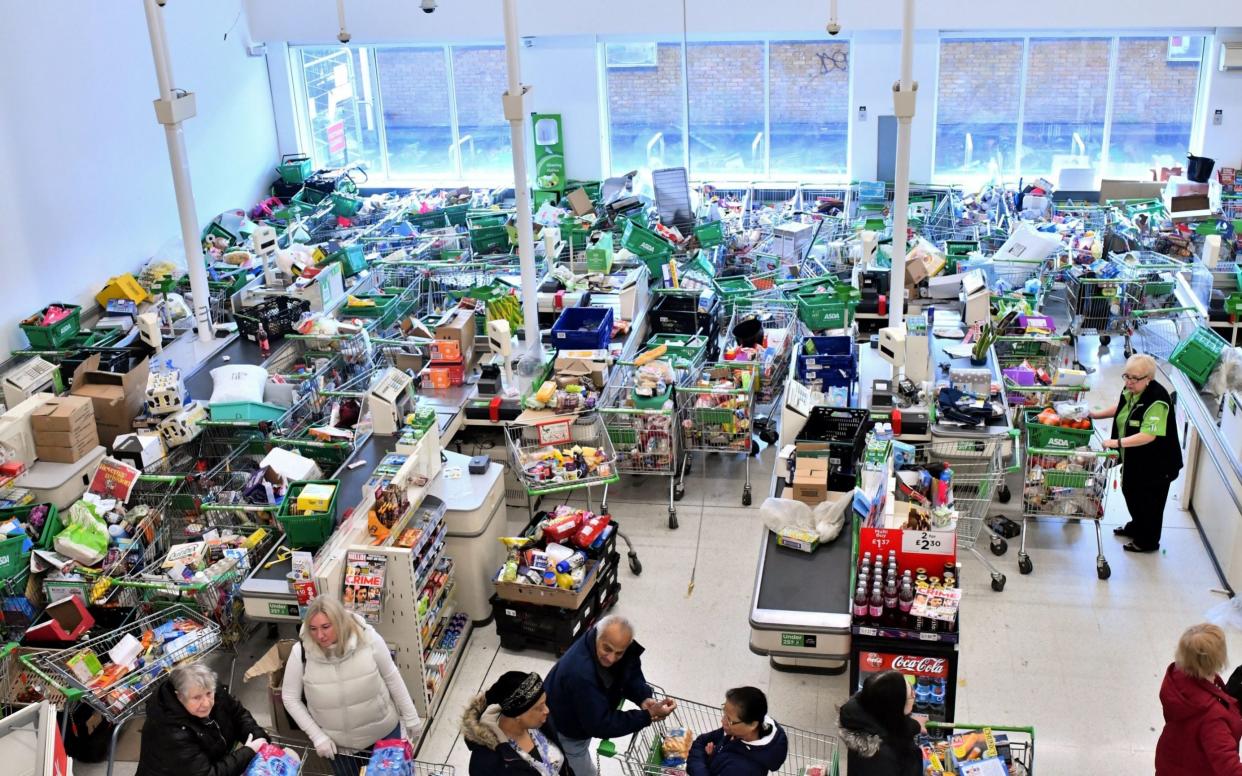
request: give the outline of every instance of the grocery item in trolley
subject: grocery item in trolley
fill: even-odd
[[[519,537],[505,537],[501,539],[508,551],[506,561],[496,578],[496,582],[537,585],[572,590],[580,589],[589,576],[589,553],[595,553],[606,545],[616,529],[609,515],[597,515],[589,511],[562,505],[533,525],[526,535]]]
[[[550,482],[559,483],[566,483],[598,476],[611,476],[613,460],[603,448],[575,445],[547,445],[528,452],[523,450],[520,463],[525,476],[532,481],[542,483]]]
[[[301,759],[295,751],[272,743],[268,743],[260,747],[245,769],[244,776],[297,776],[301,768]]]

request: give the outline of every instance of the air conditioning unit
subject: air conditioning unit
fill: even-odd
[[[1222,71],[1237,70],[1242,70],[1242,42],[1235,43],[1224,43],[1221,48],[1219,69]]]

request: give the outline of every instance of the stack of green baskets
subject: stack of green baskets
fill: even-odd
[[[843,284],[832,284],[831,289],[824,289],[820,286],[802,291],[796,295],[798,319],[812,331],[820,331],[844,328],[851,323],[854,311],[860,300],[860,295],[857,289]]]

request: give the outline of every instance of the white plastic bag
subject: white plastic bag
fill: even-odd
[[[844,525],[846,512],[851,503],[850,499],[844,498],[823,502],[813,508],[799,501],[770,497],[765,500],[759,509],[765,526],[775,533],[779,533],[786,528],[812,532],[818,535],[821,544],[831,542],[839,536]]]

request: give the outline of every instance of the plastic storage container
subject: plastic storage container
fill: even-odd
[[[1026,430],[1028,448],[1067,451],[1089,444],[1094,433],[1094,428],[1080,429],[1042,424],[1036,419],[1041,410],[1036,407],[1023,410],[1023,424]]]
[[[553,346],[560,349],[606,349],[611,341],[613,318],[612,308],[577,307],[565,309],[551,329],[551,337]]]
[[[289,546],[295,548],[312,548],[319,547],[327,541],[335,528],[340,485],[339,480],[320,480],[318,481],[298,481],[290,484],[286,495],[277,512],[277,520],[284,529]],[[306,486],[313,484],[333,485],[334,489],[329,507],[325,511],[299,515],[292,513],[299,495]]]
[[[59,304],[53,305],[70,310],[69,314],[50,326],[23,323],[19,325],[33,348],[52,349],[57,349],[79,333],[81,308],[77,305]],[[36,314],[42,316],[48,308],[44,307]]]
[[[1229,345],[1221,336],[1205,326],[1199,326],[1187,339],[1179,343],[1170,356],[1168,361],[1178,368],[1199,385],[1204,385],[1220,361],[1222,352]]]

